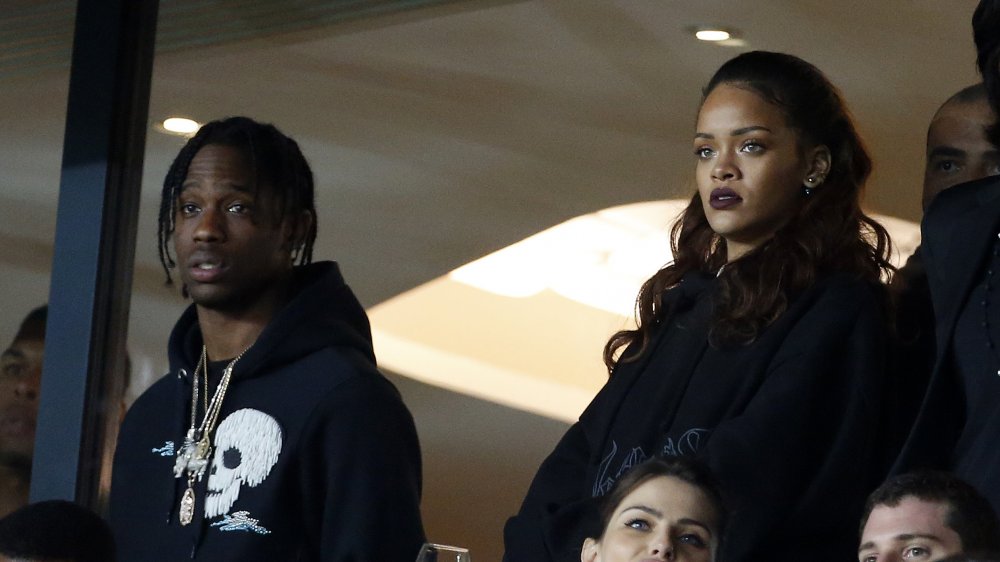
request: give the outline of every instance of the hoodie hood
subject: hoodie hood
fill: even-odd
[[[345,347],[354,349],[373,362],[375,358],[371,341],[370,325],[366,313],[351,290],[345,283],[336,263],[327,261],[294,267],[292,299],[278,311],[240,361],[240,368],[233,373],[235,378],[248,378],[284,365],[324,347]],[[191,373],[199,361],[203,341],[195,307],[192,303],[185,311],[172,331],[168,346],[171,372],[185,371]]]

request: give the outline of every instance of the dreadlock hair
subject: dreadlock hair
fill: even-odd
[[[297,143],[270,124],[259,123],[247,117],[235,116],[207,123],[186,143],[173,162],[164,181],[159,216],[158,245],[160,260],[166,273],[168,285],[172,283],[170,269],[176,265],[170,253],[169,243],[175,227],[176,204],[192,160],[201,148],[207,145],[219,145],[235,148],[243,152],[252,169],[252,175],[255,179],[254,191],[259,190],[261,185],[269,186],[273,214],[268,219],[279,221],[288,218],[296,218],[305,210],[313,219],[300,247],[293,248],[293,260],[302,265],[311,263],[313,246],[316,236],[316,218],[313,174]]]
[[[807,197],[803,196],[796,213],[765,243],[722,268],[727,262],[726,241],[712,230],[697,192],[671,231],[671,244],[674,260],[644,283],[637,298],[637,329],[618,331],[605,345],[604,361],[611,372],[619,361],[633,361],[645,352],[653,329],[671,314],[663,305],[663,292],[676,285],[688,272],[719,273],[719,286],[715,295],[709,339],[713,345],[748,345],[786,310],[790,300],[813,284],[823,273],[844,272],[877,284],[883,275],[889,277],[895,268],[888,262],[891,246],[887,230],[862,212],[860,202],[864,183],[871,172],[871,162],[838,90],[816,67],[790,54],[757,51],[740,54],[723,65],[704,88],[702,103],[720,84],[749,90],[781,110],[789,126],[798,132],[800,147],[825,146],[831,153],[831,165],[822,186]]]

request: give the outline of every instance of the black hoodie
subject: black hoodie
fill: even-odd
[[[719,559],[729,562],[842,561],[856,555],[858,522],[866,496],[886,473],[880,413],[886,392],[885,364],[887,334],[880,289],[842,274],[826,277],[791,301],[786,311],[749,345],[712,346],[707,343],[716,279],[691,273],[665,295],[664,304],[676,312],[654,332],[648,351],[633,362],[621,362],[608,382],[539,469],[517,516],[510,519],[505,528],[506,562],[569,562],[579,560],[584,537],[597,536],[601,530],[595,505],[632,466],[654,456],[695,456],[706,462],[722,485],[731,517]]]
[[[188,308],[175,326],[169,341],[171,372],[145,392],[131,408],[122,427],[115,456],[111,500],[111,519],[122,561],[186,560],[241,561],[321,560],[328,561],[413,561],[424,538],[419,511],[421,479],[420,453],[413,421],[394,386],[377,371],[366,314],[342,279],[336,263],[326,262],[296,268],[294,298],[279,311],[236,365],[213,436],[213,462],[203,480],[195,483],[196,501],[194,521],[186,527],[178,523],[178,506],[188,482],[173,475],[175,456],[190,423],[191,377],[200,357],[202,340],[194,305]]]

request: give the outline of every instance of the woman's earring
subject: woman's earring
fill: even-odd
[[[815,187],[817,187],[822,180],[812,176],[805,178],[805,184],[803,187],[803,193],[805,197],[811,196]]]

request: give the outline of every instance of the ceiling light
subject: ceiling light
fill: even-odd
[[[700,29],[695,32],[695,37],[700,40],[704,41],[715,42],[724,41],[730,39],[732,36],[730,32],[720,29]]]
[[[190,135],[198,131],[200,124],[193,120],[179,117],[172,117],[162,121],[162,126],[164,130],[170,133],[181,135]]]

